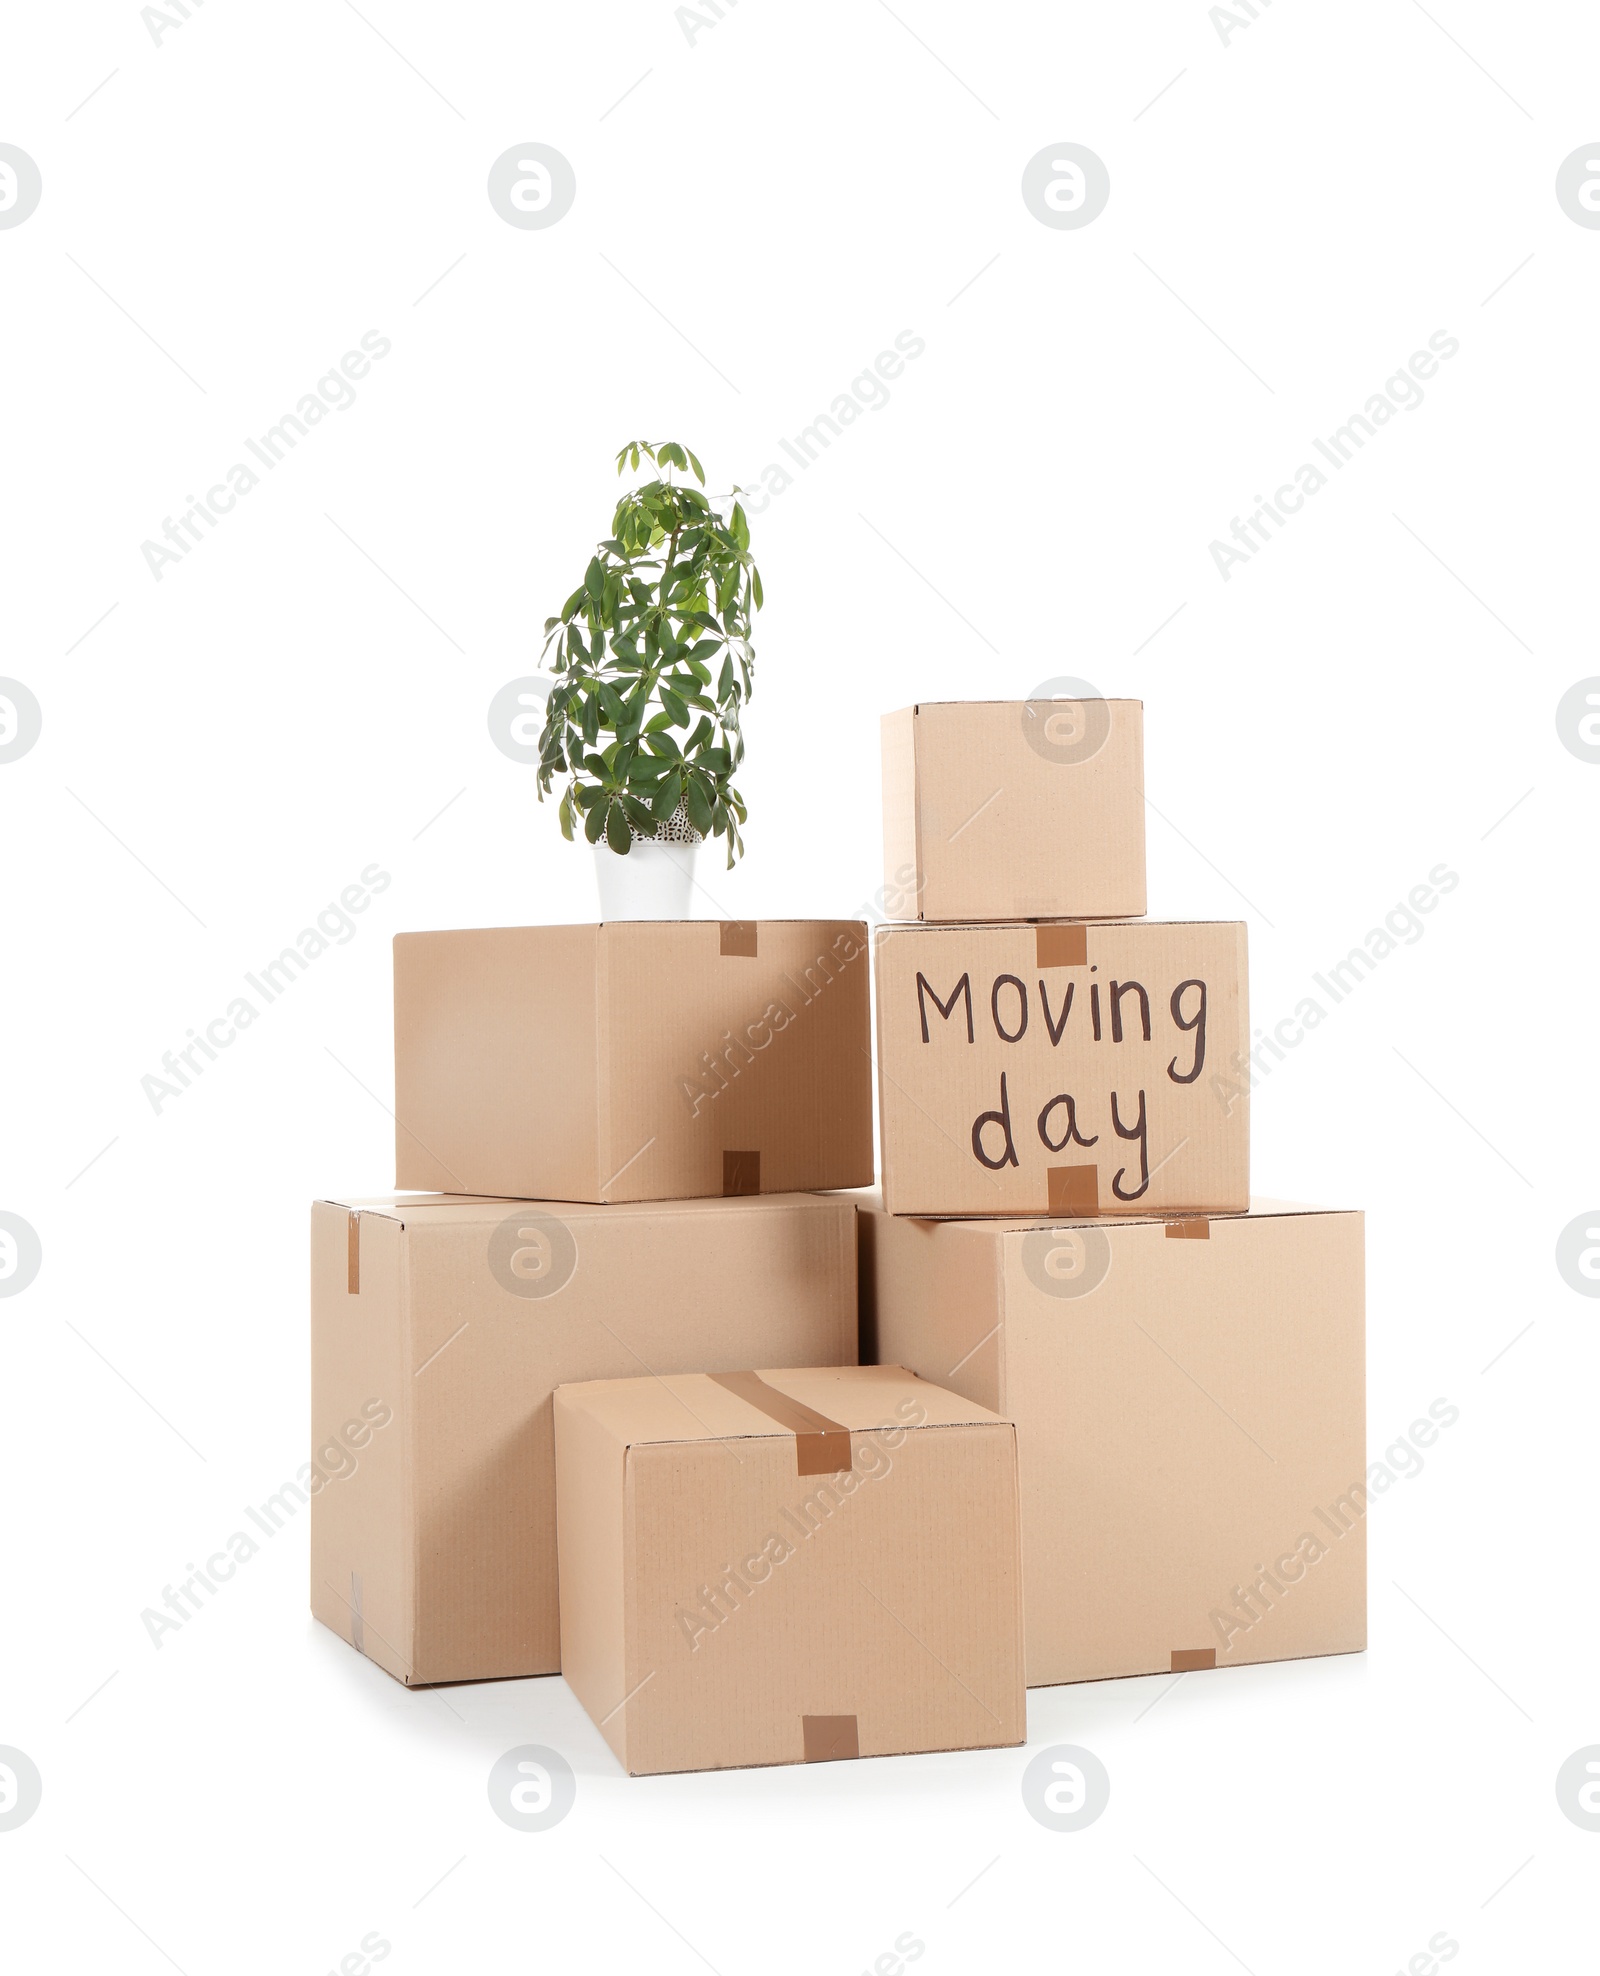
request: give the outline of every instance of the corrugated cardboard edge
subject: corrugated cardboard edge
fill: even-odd
[[[1239,1052],[1244,1059],[1248,1059],[1252,1048],[1251,1037],[1248,955],[1248,926],[1243,920],[1235,923],[1238,951],[1237,974],[1239,998],[1240,1033]],[[1248,1202],[1251,1147],[1251,1111],[1249,1081],[1247,1077],[1244,1090],[1240,1095],[1243,1106],[1242,1137],[1242,1168],[1245,1178],[1245,1191]]]
[[[633,1580],[633,1485],[631,1451],[582,1408],[571,1406],[558,1386],[554,1395],[558,1572],[568,1595],[560,1599],[560,1656],[567,1682],[621,1764],[627,1770],[630,1703],[639,1686],[628,1667],[628,1643],[633,1637],[630,1603]]]
[[[1141,699],[1129,703],[1135,711],[1129,717],[1135,725],[1139,783],[1138,800],[1135,811],[1138,840],[1138,867],[1141,879],[1137,912],[1134,916],[1143,917],[1148,911],[1147,803],[1145,798],[1146,754],[1145,749],[1144,704]]]
[[[414,1627],[391,1618],[382,1632],[371,1618],[374,1583],[397,1582],[394,1604],[400,1614],[414,1613],[415,1564],[413,1539],[410,1381],[404,1329],[397,1344],[385,1344],[386,1326],[363,1306],[380,1293],[387,1262],[377,1239],[381,1229],[395,1244],[395,1283],[404,1308],[408,1303],[406,1226],[394,1209],[352,1209],[347,1203],[322,1200],[311,1208],[311,1400],[309,1425],[312,1451],[363,1401],[376,1398],[392,1408],[394,1419],[383,1433],[398,1436],[398,1506],[386,1489],[383,1463],[365,1455],[355,1474],[328,1485],[308,1499],[310,1600],[313,1617],[405,1686],[420,1685]],[[351,1291],[348,1278],[351,1218],[367,1220],[365,1287]],[[357,1528],[340,1539],[330,1533],[326,1520],[334,1512],[353,1512]],[[320,1256],[320,1275],[332,1309],[315,1309]]]
[[[885,914],[903,921],[920,918],[924,879],[920,832],[920,809],[916,752],[916,706],[910,706],[881,716],[880,727]],[[908,905],[896,873],[908,866],[912,869],[914,890]],[[891,901],[899,907],[893,915],[887,912]]]
[[[405,1389],[397,1423],[402,1431],[402,1517],[406,1540],[404,1606],[408,1621],[404,1644],[409,1667],[404,1679],[407,1686],[424,1685],[436,1677],[431,1670],[417,1666],[419,1645],[417,1625],[420,1536],[417,1508],[416,1411],[411,1402],[417,1365],[414,1306],[411,1282],[411,1246],[402,1229],[399,1277],[401,1374]]]
[[[604,1204],[609,1200],[609,1188],[617,1173],[613,1155],[614,1140],[611,1115],[611,1064],[603,1040],[606,1034],[605,1013],[609,1003],[609,941],[605,938],[606,924],[602,922],[595,928],[595,949],[593,971],[594,1003],[591,1011],[597,1115],[597,1163],[591,1191],[597,1203]]]
[[[1009,1473],[1011,1510],[1015,1537],[1013,1584],[1014,1588],[1013,1609],[1015,1652],[1013,1675],[1014,1688],[1021,1698],[1017,1714],[1017,1731],[1014,1744],[1024,1744],[1027,1738],[1026,1605],[1024,1594],[1023,1509],[1019,1443],[1015,1421],[1006,1420],[1010,1432],[1011,1458]]]

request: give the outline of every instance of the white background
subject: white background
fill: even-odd
[[[0,131],[40,164],[43,202],[0,242],[5,375],[6,672],[39,696],[43,738],[0,772],[7,1040],[0,1201],[43,1240],[38,1280],[0,1307],[5,1555],[0,1738],[39,1765],[42,1808],[0,1839],[0,1941],[15,1968],[321,1973],[376,1930],[404,1969],[865,1970],[909,1929],[926,1968],[1391,1972],[1447,1932],[1461,1971],[1579,1966],[1600,1842],[1560,1813],[1556,1768],[1600,1735],[1593,1556],[1595,1309],[1557,1275],[1556,1236],[1595,1201],[1593,829],[1600,770],[1561,746],[1556,702],[1592,671],[1596,233],[1557,206],[1556,167],[1599,133],[1593,11],[1456,0],[1282,0],[1224,37],[1198,0],[1108,9],[746,1],[691,39],[665,0],[587,7],[213,0],[155,41],[131,0],[9,14]],[[1440,861],[1460,886],[1256,1091],[1256,1191],[1368,1208],[1372,1453],[1443,1397],[1461,1418],[1371,1514],[1371,1647],[1366,1656],[1034,1693],[1029,1746],[1087,1745],[1111,1773],[1110,1809],[1079,1835],[1042,1830],[1018,1795],[1026,1751],[628,1782],[558,1679],[409,1694],[308,1618],[304,1526],[290,1528],[158,1651],[139,1617],[305,1460],[307,1201],[391,1183],[389,937],[396,929],[593,917],[593,873],[486,731],[489,697],[536,662],[538,625],[576,582],[615,500],[614,449],[636,435],[688,441],[719,488],[760,471],[904,329],[927,343],[891,391],[751,523],[767,587],[750,735],[748,859],[731,877],[708,865],[708,915],[849,914],[878,886],[878,714],[915,698],[1014,697],[1063,672],[1147,702],[1151,913],[1249,919],[1255,1020],[1276,1021]],[[155,1113],[140,1083],[374,860],[393,877],[381,900],[190,1090]],[[158,583],[139,548],[374,328],[393,350],[279,468]],[[1208,548],[1441,329],[1460,352],[1270,544],[1223,581]],[[560,1748],[579,1774],[574,1812],[546,1835],[508,1830],[484,1793],[494,1758],[527,1741]],[[484,194],[492,160],[534,139],[572,160],[577,202],[547,231],[505,225]],[[1024,163],[1064,139],[1106,160],[1111,203],[1081,231],[1041,226],[1019,196]]]

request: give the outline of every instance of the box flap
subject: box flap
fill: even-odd
[[[568,1384],[559,1389],[564,1403],[603,1424],[621,1447],[793,1437],[794,1432],[710,1375],[697,1373]],[[777,1392],[854,1432],[867,1432],[884,1425],[932,1427],[996,1423],[997,1415],[898,1366],[762,1369],[757,1376]]]

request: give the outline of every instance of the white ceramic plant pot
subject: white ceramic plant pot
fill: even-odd
[[[658,839],[635,839],[627,855],[619,855],[602,841],[594,849],[602,920],[681,920],[691,917],[694,863],[699,841],[669,841]]]

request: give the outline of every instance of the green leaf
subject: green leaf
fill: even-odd
[[[677,809],[683,793],[683,780],[681,771],[675,769],[666,775],[655,796],[652,806],[655,818],[661,821],[669,819]]]
[[[559,822],[563,837],[570,842],[574,840],[574,814],[571,788],[562,795],[558,813]]]
[[[729,532],[740,550],[749,550],[749,535],[748,524],[741,504],[735,501],[732,509]]]
[[[700,462],[693,452],[685,449],[689,466],[702,486],[705,484],[705,475]]]
[[[685,779],[684,800],[689,822],[703,837],[711,835],[712,825],[712,806],[699,777],[692,774]]]
[[[598,742],[601,709],[600,700],[596,694],[591,693],[584,698],[581,720],[581,730],[585,741],[591,748]]]
[[[585,837],[590,844],[597,843],[605,826],[606,811],[602,805],[597,803],[589,808],[585,823]]]
[[[751,589],[755,605],[758,609],[763,607],[764,602],[763,591],[759,572],[753,563],[750,568]]]
[[[660,690],[661,706],[674,726],[687,727],[689,719],[688,709],[681,697],[663,684]]]
[[[605,813],[605,833],[607,842],[612,851],[620,855],[628,855],[632,846],[632,833],[623,804],[614,800]]]

